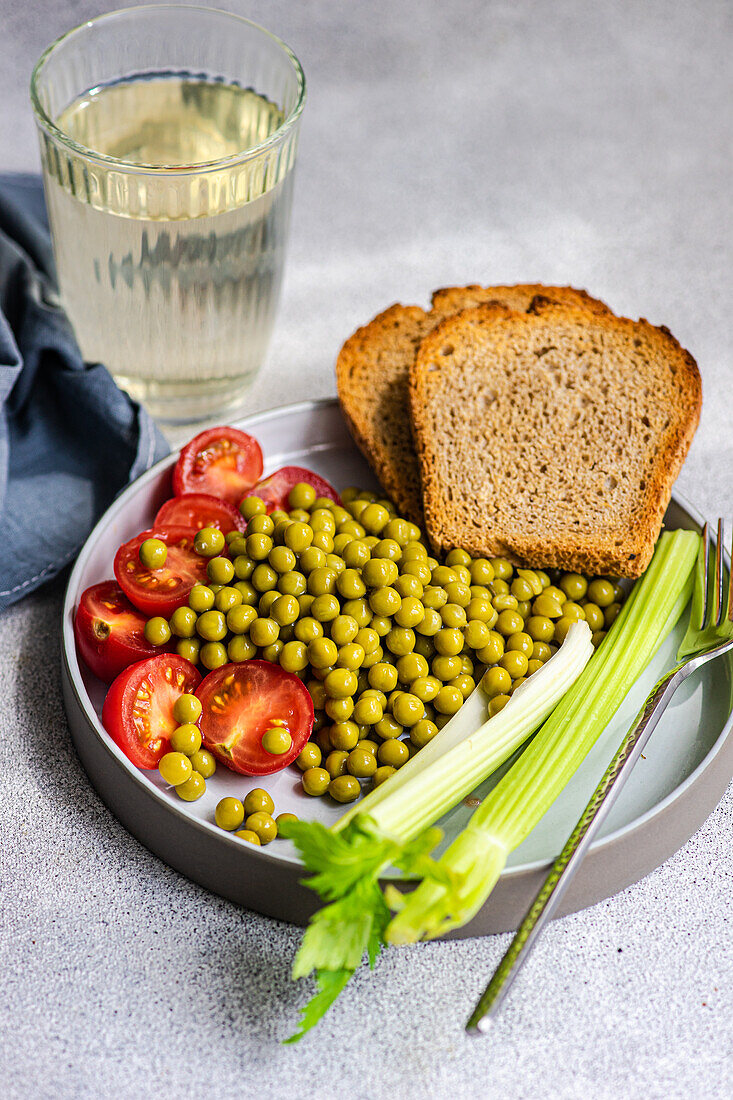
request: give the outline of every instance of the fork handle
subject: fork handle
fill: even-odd
[[[528,957],[545,924],[551,919],[585,855],[661,717],[677,687],[687,675],[687,667],[677,666],[658,681],[634,721],[587,805],[582,815],[523,920],[466,1026],[467,1031],[475,1034],[487,1031],[492,1017],[497,1013],[521,967]]]

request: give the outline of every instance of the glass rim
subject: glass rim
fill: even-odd
[[[216,170],[257,158],[270,148],[280,144],[298,121],[306,101],[306,83],[302,65],[293,51],[283,40],[259,24],[233,12],[218,8],[184,4],[162,3],[115,9],[78,24],[55,39],[46,47],[33,68],[30,83],[30,98],[37,124],[51,137],[84,158],[117,167],[121,172],[166,176],[198,174],[202,172]],[[65,41],[85,29],[106,21],[135,13],[153,11],[191,11],[207,15],[224,16],[258,31],[275,43],[289,59],[297,78],[298,92],[296,103],[278,127],[262,142],[229,156],[182,166],[148,165],[131,162],[97,151],[78,142],[56,124],[43,108],[38,93],[38,82],[41,74],[52,55]]]

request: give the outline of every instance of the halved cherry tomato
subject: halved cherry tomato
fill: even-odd
[[[311,485],[316,491],[316,495],[326,497],[341,505],[341,500],[335,489],[324,479],[308,469],[296,466],[287,466],[281,468],[258,483],[244,495],[253,495],[258,496],[266,502],[268,514],[276,509],[289,510],[288,496],[291,490],[296,484],[303,483]]]
[[[195,583],[207,583],[206,559],[198,555],[193,548],[195,529],[186,527],[158,527],[141,533],[118,549],[114,562],[114,573],[120,586],[125,594],[136,607],[147,615],[169,617],[177,607],[185,605],[191,589]],[[168,549],[167,559],[163,568],[149,569],[141,563],[138,552],[142,542],[153,535],[164,542]]]
[[[258,442],[251,436],[234,428],[222,426],[209,429],[194,437],[182,450],[173,474],[173,491],[176,496],[193,492],[207,493],[227,501],[236,507],[241,498],[261,477],[263,466],[262,452]]]
[[[226,533],[234,530],[245,531],[246,522],[237,509],[226,501],[205,493],[186,493],[180,496],[174,497],[164,503],[159,510],[154,521],[154,527],[177,526],[189,527],[198,530],[207,526],[215,527]]]
[[[132,763],[143,769],[153,769],[169,747],[170,737],[178,725],[173,715],[173,706],[180,695],[195,692],[202,679],[193,664],[175,654],[161,654],[155,657],[136,663],[120,673],[109,688],[103,707],[102,722],[106,730]]]
[[[150,644],[144,637],[146,617],[132,605],[115,581],[110,580],[91,586],[82,595],[74,618],[74,633],[79,654],[92,673],[108,683],[131,664],[161,653],[161,649]]]
[[[314,717],[313,703],[309,691],[298,677],[265,660],[254,659],[226,665],[209,673],[202,682],[197,692],[203,708],[199,725],[205,746],[223,763],[233,771],[247,775],[265,775],[279,771],[296,759],[311,733]],[[268,729],[278,725],[286,727],[293,739],[289,752],[275,757],[262,748],[262,737]]]

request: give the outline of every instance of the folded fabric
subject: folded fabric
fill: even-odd
[[[5,608],[59,573],[75,557],[95,522],[123,487],[170,449],[155,423],[141,407],[118,388],[103,365],[84,363],[69,322],[58,302],[52,253],[40,179],[31,175],[0,176],[0,531],[0,609]]]

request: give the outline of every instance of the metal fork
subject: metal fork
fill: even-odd
[[[703,529],[692,603],[690,626],[680,649],[685,658],[657,682],[627,733],[566,844],[528,911],[466,1026],[468,1033],[482,1034],[487,1032],[521,967],[526,962],[546,923],[551,919],[593,840],[598,832],[677,688],[694,672],[711,660],[733,650],[733,587],[724,567],[723,521],[719,519],[712,570],[710,566],[711,541],[708,523]]]

